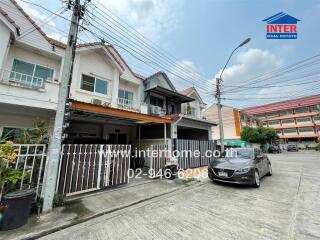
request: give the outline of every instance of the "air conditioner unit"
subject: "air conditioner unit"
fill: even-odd
[[[162,111],[162,108],[158,106],[151,106],[151,114],[160,115]]]
[[[92,104],[97,105],[102,105],[103,103],[104,102],[99,99],[92,99],[91,102]]]

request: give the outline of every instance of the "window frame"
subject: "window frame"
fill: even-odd
[[[302,127],[304,128],[300,128],[298,129],[299,133],[309,133],[313,132],[314,134],[314,128],[312,127]],[[312,131],[300,131],[303,129],[310,129],[311,130],[312,128]]]
[[[280,120],[270,120],[272,121],[268,121],[268,124],[269,126],[280,125]],[[278,122],[273,124],[272,123],[272,122]]]
[[[281,122],[282,126],[284,124],[289,124],[287,125],[291,124],[295,124],[295,120],[293,118],[289,118],[287,119],[282,119]],[[288,123],[284,123],[284,121],[288,121],[289,120],[291,121]]]
[[[296,128],[290,128],[286,129],[283,129],[283,134],[293,134],[293,133],[297,134],[298,133]],[[293,129],[296,131],[288,132],[286,131],[289,130],[293,130]]]
[[[109,97],[110,97],[110,83],[111,81],[107,79],[100,77],[88,74],[82,73],[81,74],[80,89],[81,91],[85,91],[86,93],[90,93],[98,96]],[[94,79],[93,90],[94,91],[90,91],[82,88],[83,82],[83,76],[86,76]],[[106,94],[100,93],[101,92],[96,92],[96,81],[97,79],[101,81],[105,81],[107,84],[107,89]]]
[[[299,123],[312,122],[312,121],[311,117],[302,117],[300,118],[296,118],[296,122]],[[307,121],[299,121],[299,119],[310,119]]]
[[[33,69],[32,73],[33,72],[31,76],[34,77],[36,77],[34,74],[35,74],[36,68],[37,66],[45,68],[52,70],[52,79],[44,79],[43,78],[44,82],[54,82],[55,76],[55,69],[51,67],[50,67],[40,64],[28,61],[28,60],[23,59],[14,57],[12,62],[11,69],[10,71],[15,72],[17,72],[13,70],[14,65],[14,61],[16,60],[18,61],[25,62],[25,63],[34,65]],[[41,78],[39,77],[37,77],[37,78]],[[23,74],[22,72],[21,74]]]

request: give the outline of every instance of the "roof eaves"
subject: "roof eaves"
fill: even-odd
[[[20,34],[20,28],[15,22],[8,14],[9,13],[7,13],[1,8],[0,7],[0,12],[7,20],[10,24],[12,24],[13,27],[16,28],[16,32],[19,37]]]

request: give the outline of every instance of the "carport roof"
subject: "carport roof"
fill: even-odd
[[[80,111],[106,117],[107,118],[112,118],[113,120],[117,119],[123,121],[125,121],[138,124],[139,123],[169,123],[169,124],[173,121],[169,118],[165,117],[153,116],[136,112],[132,111],[115,108],[112,107],[95,105],[90,103],[81,102],[73,100],[72,99],[71,106],[71,110]]]
[[[164,96],[168,98],[173,102],[180,103],[191,102],[195,100],[195,99],[192,98],[184,95],[178,92],[174,91],[171,90],[160,86],[158,86],[145,90],[145,92],[151,92],[156,93],[160,95]]]

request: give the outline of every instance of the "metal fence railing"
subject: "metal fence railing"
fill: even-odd
[[[61,149],[59,173],[58,174],[58,180],[56,186],[56,191],[67,196],[100,189],[128,183],[128,170],[130,167],[130,163],[131,145],[87,144],[64,144]]]
[[[43,89],[45,86],[45,82],[43,78],[37,77],[30,75],[17,72],[8,70],[1,69],[0,74],[0,81],[8,83],[13,83],[22,86],[31,87],[29,88]]]
[[[46,156],[46,144],[15,144],[14,146],[16,150],[17,156],[15,164],[13,167],[16,169],[20,170],[25,178],[21,181],[17,183],[17,188],[21,190],[28,188],[35,188],[36,192],[36,196],[40,196],[41,194],[45,166]],[[5,186],[0,186],[2,188],[1,191],[2,193]]]

